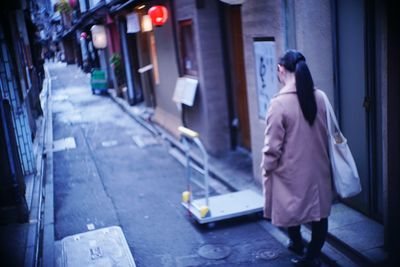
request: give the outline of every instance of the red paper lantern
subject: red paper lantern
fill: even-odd
[[[69,3],[72,8],[74,8],[76,6],[77,2],[77,0],[69,0]]]
[[[154,6],[152,7],[148,10],[148,14],[150,17],[152,21],[153,25],[157,26],[161,26],[167,21],[168,17],[168,11],[166,7],[159,5],[158,6]]]
[[[87,33],[86,32],[82,32],[80,35],[80,36],[82,39],[86,39],[87,37]]]

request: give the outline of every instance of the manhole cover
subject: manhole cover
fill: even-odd
[[[275,251],[270,250],[266,249],[257,251],[256,258],[266,260],[272,260],[278,258],[278,256],[279,254]]]
[[[216,244],[208,244],[201,246],[198,250],[198,254],[202,257],[208,259],[216,260],[223,259],[229,256],[231,252],[231,248],[229,246]]]

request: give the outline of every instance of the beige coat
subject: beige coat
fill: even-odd
[[[330,160],[329,162],[326,114],[324,102],[321,94],[315,91],[317,106],[317,115],[312,128],[305,120],[300,107],[294,86],[285,87],[272,99],[268,112],[264,146],[262,150],[263,158],[261,165],[263,172],[263,184],[265,200],[264,216],[271,219],[274,225],[285,227],[298,225],[328,217],[330,213],[332,197]]]

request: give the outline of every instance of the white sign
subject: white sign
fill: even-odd
[[[136,33],[140,31],[140,26],[138,17],[137,13],[133,12],[134,13],[131,13],[126,16],[127,26],[127,33]]]
[[[255,59],[256,66],[255,70],[257,86],[258,104],[259,117],[262,119],[265,119],[269,104],[272,97],[276,94],[277,90],[277,68],[275,48],[275,41],[254,41],[254,45]]]
[[[244,3],[246,1],[244,0],[221,0],[222,2],[232,5],[240,5]]]
[[[174,102],[184,104],[189,106],[193,106],[195,96],[198,83],[198,80],[190,78],[185,77],[181,77],[177,79],[177,81],[174,92],[173,99]]]

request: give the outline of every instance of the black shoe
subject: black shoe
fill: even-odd
[[[319,259],[310,259],[305,257],[301,257],[299,258],[295,258],[291,260],[291,262],[294,266],[303,267],[317,267],[321,266],[321,263]]]
[[[287,249],[291,251],[300,256],[302,256],[304,253],[304,247],[303,243],[295,243],[291,241],[290,241],[287,247]]]

